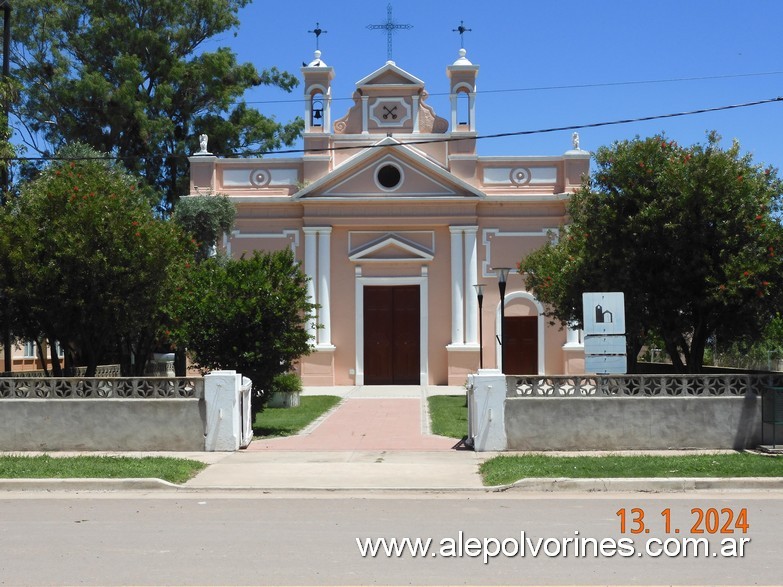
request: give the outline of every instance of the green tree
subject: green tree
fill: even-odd
[[[94,374],[96,366],[108,356],[136,354],[137,370],[141,370],[161,326],[163,304],[169,292],[172,278],[193,257],[190,242],[179,227],[154,215],[149,202],[156,197],[119,165],[99,159],[100,154],[80,145],[74,145],[59,154],[67,160],[49,165],[37,179],[22,186],[19,196],[5,207],[0,218],[0,254],[9,267],[3,289],[10,303],[12,332],[17,336],[32,339],[47,338],[51,345],[56,341],[86,365],[88,376]],[[126,360],[123,371],[130,376],[130,360]]]
[[[586,291],[624,291],[630,365],[649,334],[661,338],[677,371],[697,372],[701,369],[707,340],[714,335],[724,343],[761,331],[761,326],[779,307],[783,291],[783,277],[780,254],[783,237],[780,221],[781,184],[774,169],[752,164],[751,155],[742,155],[736,142],[726,150],[719,148],[719,137],[712,132],[706,144],[683,148],[662,136],[618,142],[598,150],[595,157],[596,169],[589,181],[571,197],[568,207],[570,222],[556,239],[521,261],[527,285],[548,308],[549,315],[562,322],[582,323],[581,294]]]
[[[309,353],[311,340],[305,326],[314,309],[307,296],[306,279],[291,251],[287,250],[267,253],[255,252],[252,257],[239,259],[210,258],[190,268],[170,306],[173,325],[172,336],[178,345],[188,348],[195,365],[203,369],[231,369],[242,373],[252,380],[255,393],[254,410],[258,411],[267,397],[259,395],[268,391],[274,376],[291,370],[296,359]]]
[[[222,235],[227,233],[232,229],[236,213],[236,208],[226,195],[200,195],[198,196],[191,196],[181,199],[174,211],[173,220],[181,225],[185,231],[193,237],[198,248],[196,256],[196,261],[202,261],[208,257]]]
[[[269,150],[292,144],[304,127],[300,118],[284,125],[250,107],[241,99],[247,89],[264,85],[289,91],[299,83],[293,75],[271,68],[260,72],[250,63],[239,64],[234,53],[226,47],[207,52],[202,45],[214,37],[238,26],[238,11],[251,0],[84,0],[78,3],[65,0],[15,0],[14,5],[13,75],[24,87],[15,114],[27,130],[27,143],[41,154],[49,154],[62,144],[79,141],[122,159],[130,170],[140,174],[172,204],[180,194],[187,193],[187,156],[197,150],[199,133],[209,134],[210,149],[218,154],[245,150]]]

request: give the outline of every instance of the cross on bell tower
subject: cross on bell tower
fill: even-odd
[[[464,21],[460,20],[460,25],[456,29],[452,29],[452,32],[458,32],[460,36],[461,48],[464,48],[464,32],[472,32],[472,29],[464,27]]]
[[[317,22],[315,28],[312,30],[308,31],[308,33],[314,34],[316,39],[316,50],[320,50],[319,43],[319,38],[322,33],[324,34],[328,32],[320,28],[320,26],[319,22]]]
[[[392,7],[391,3],[387,5],[387,20],[384,24],[367,25],[367,28],[371,30],[385,30],[387,34],[387,59],[391,62],[393,53],[392,48],[392,39],[393,35],[396,30],[405,30],[413,28],[413,25],[407,24],[398,24],[394,22],[392,14]]]

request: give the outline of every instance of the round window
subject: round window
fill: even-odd
[[[376,177],[379,184],[386,189],[394,189],[400,185],[402,178],[401,170],[396,166],[391,164],[387,164],[380,167],[377,171]]]

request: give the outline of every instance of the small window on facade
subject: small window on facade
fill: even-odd
[[[33,341],[25,341],[23,350],[24,354],[24,358],[37,358],[37,352],[36,343]]]
[[[386,164],[379,168],[376,175],[378,183],[383,187],[387,189],[393,189],[399,186],[402,179],[401,171],[396,165]]]

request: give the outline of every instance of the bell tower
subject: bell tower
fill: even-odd
[[[317,49],[314,53],[314,59],[308,64],[301,68],[304,81],[305,123],[304,136],[305,161],[306,172],[327,171],[329,166],[328,150],[331,144],[331,82],[334,77],[334,69],[328,66],[321,58],[321,51]]]
[[[447,74],[450,80],[451,124],[452,132],[461,133],[476,133],[475,114],[476,82],[479,66],[472,64],[466,57],[466,50],[462,47],[459,52],[459,58],[451,65],[447,67]]]
[[[466,51],[463,46],[459,51],[459,57],[452,65],[447,66],[447,74],[449,79],[451,110],[451,136],[454,140],[449,143],[449,157],[451,170],[460,173],[464,177],[474,177],[476,172],[478,159],[476,148],[476,82],[479,66],[473,64],[466,58]]]

